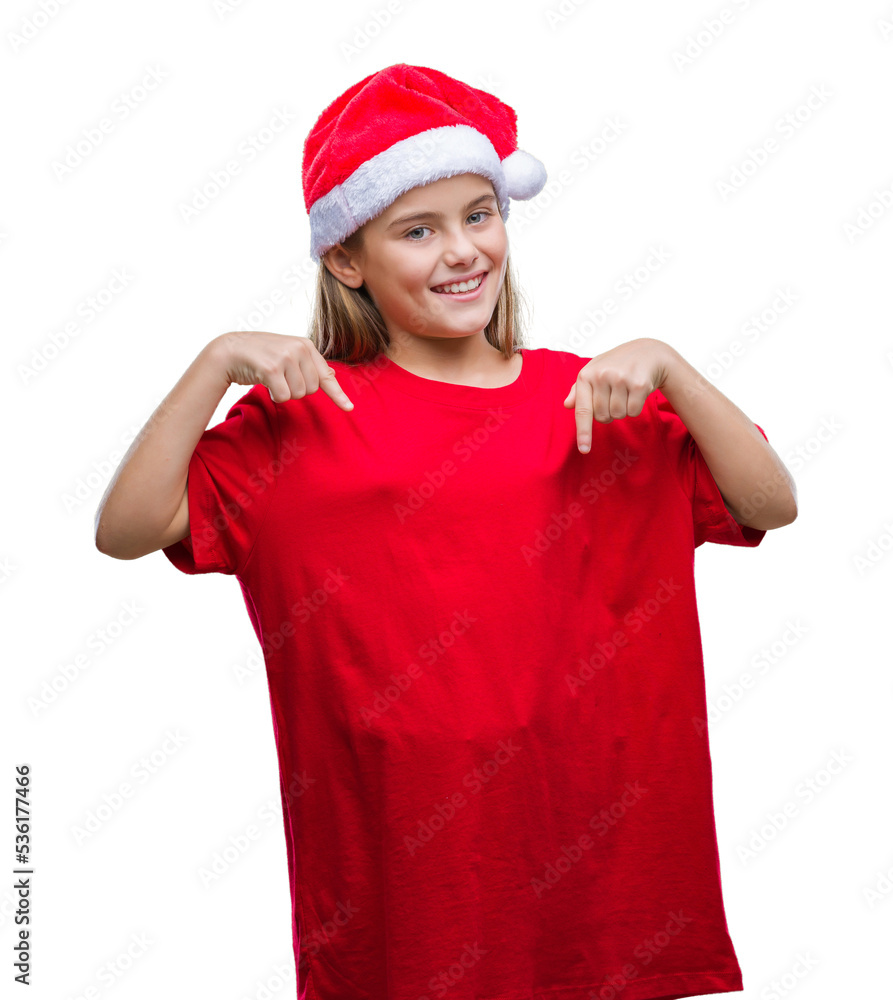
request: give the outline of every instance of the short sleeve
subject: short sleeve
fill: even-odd
[[[230,574],[238,573],[249,557],[271,502],[280,466],[280,433],[278,411],[265,385],[254,386],[230,408],[224,420],[203,432],[189,461],[187,483],[189,514],[189,534],[181,540],[161,549],[176,568],[187,574],[216,572]]]
[[[766,533],[766,529],[757,529],[739,524],[726,507],[721,493],[700,450],[691,434],[668,400],[659,390],[655,390],[649,399],[653,398],[667,457],[683,491],[691,500],[695,548],[706,542],[751,547],[758,546]],[[767,436],[759,424],[754,424],[767,442]]]

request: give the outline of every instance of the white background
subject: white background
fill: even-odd
[[[34,825],[34,998],[232,997],[295,996],[288,883],[270,706],[258,646],[234,577],[181,575],[160,552],[128,563],[99,554],[93,542],[95,508],[127,445],[207,340],[242,327],[306,336],[313,272],[300,179],[302,141],[324,106],[359,78],[398,61],[434,67],[496,94],[518,111],[519,145],[546,163],[551,185],[534,203],[514,202],[508,225],[515,269],[533,309],[527,342],[591,357],[638,336],[668,341],[764,429],[798,484],[799,517],[753,550],[708,544],[696,551],[724,902],[748,998],[876,996],[888,979],[893,867],[889,789],[891,689],[888,621],[893,538],[888,407],[892,372],[890,285],[893,248],[893,4],[889,2],[601,3],[543,3],[392,2],[390,22],[381,30],[372,18],[387,2],[323,4],[73,0],[63,5],[17,0],[3,5],[3,201],[0,218],[5,363],[0,371],[7,481],[2,566],[4,634],[0,848],[0,990],[12,997],[14,766],[32,766]],[[188,222],[182,209],[233,158],[241,171]],[[645,281],[626,299],[615,284],[640,267]],[[115,810],[100,807],[127,780],[135,792]],[[114,125],[98,146],[82,141],[103,117]],[[611,297],[620,307],[605,321],[581,325]],[[228,851],[220,877],[205,886],[199,873]],[[252,160],[238,151],[250,137],[272,138]],[[155,774],[141,782],[132,770],[154,753]],[[232,385],[212,424],[247,390]],[[85,838],[76,833],[97,810],[106,818]],[[260,835],[241,854],[232,847],[254,825]],[[291,121],[278,133],[263,130],[283,110]],[[58,169],[81,141],[81,163]],[[102,311],[86,319],[90,297],[102,298]],[[648,269],[651,247],[669,257]]]

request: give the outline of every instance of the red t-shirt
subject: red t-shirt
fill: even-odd
[[[279,765],[300,1000],[643,1000],[742,990],[742,978],[724,914],[715,831],[703,661],[694,584],[694,548],[705,542],[754,547],[766,533],[734,522],[694,440],[661,391],[652,391],[641,414],[594,426],[591,452],[578,453],[574,412],[562,404],[587,358],[544,348],[524,350],[520,378],[505,387],[481,388],[423,379],[382,356],[364,365],[330,362],[356,409],[345,413],[323,391],[276,405],[263,385],[254,386],[201,438],[188,467],[190,535],[162,551],[182,572],[235,574],[265,657]]]

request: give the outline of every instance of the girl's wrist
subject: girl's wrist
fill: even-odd
[[[229,377],[229,369],[231,362],[232,333],[224,333],[214,338],[205,345],[196,360],[201,364],[202,370],[219,379],[221,387],[221,392],[225,392],[234,381]]]

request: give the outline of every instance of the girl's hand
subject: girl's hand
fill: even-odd
[[[608,423],[612,420],[640,414],[650,393],[664,384],[669,374],[675,352],[667,343],[651,338],[639,338],[623,344],[595,357],[583,367],[564,402],[565,407],[575,407],[578,449],[582,454],[590,451],[593,418],[601,423]]]
[[[284,402],[291,399],[298,399],[322,389],[343,410],[352,410],[354,405],[348,398],[338,382],[335,373],[309,338],[256,331],[240,331],[222,334],[214,341],[228,384],[254,385],[262,384],[267,387],[274,402]]]

